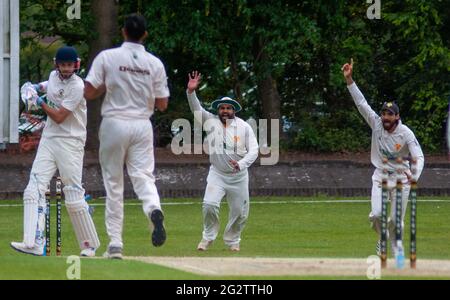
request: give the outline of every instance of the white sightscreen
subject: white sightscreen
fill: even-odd
[[[19,55],[20,51],[19,42],[20,35],[19,20],[19,0],[0,0],[0,24],[1,28],[0,33],[0,107],[0,147],[10,143],[18,143],[19,91]]]

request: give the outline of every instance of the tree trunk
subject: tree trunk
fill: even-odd
[[[118,17],[118,5],[116,0],[97,0],[92,2],[92,12],[95,17],[95,29],[98,34],[98,38],[90,40],[89,49],[90,49],[88,63],[88,70],[98,53],[105,49],[113,47],[113,39],[119,34]],[[86,149],[91,150],[98,150],[99,144],[98,133],[101,120],[101,109],[102,99],[97,99],[92,101],[88,101],[87,108],[88,108],[87,115],[88,119],[87,128],[87,136]]]
[[[231,55],[231,69],[233,80],[234,85],[233,89],[234,91],[234,95],[237,101],[242,104],[242,99],[243,99],[242,95],[241,82],[239,78],[239,67],[234,52],[232,52]]]
[[[267,133],[267,138],[271,146],[272,128],[272,120],[278,120],[279,128],[281,128],[280,119],[281,121],[280,104],[281,100],[277,89],[276,82],[270,74],[265,77],[258,82],[258,94],[261,101],[262,107],[262,119],[267,119],[267,126],[268,124]],[[280,139],[282,138],[281,133],[282,132],[278,132]]]
[[[263,79],[259,81],[258,86],[258,93],[261,100],[262,106],[262,117],[268,119],[280,119],[281,117],[280,108],[280,104],[281,100],[277,89],[276,82],[271,75],[269,75]]]
[[[255,39],[254,47],[255,73],[257,77],[258,92],[258,96],[261,102],[262,107],[261,110],[261,119],[267,119],[267,139],[270,144],[271,131],[271,120],[278,120],[280,126],[281,112],[281,99],[277,87],[276,81],[271,74],[271,61],[264,49],[264,42],[260,37]]]

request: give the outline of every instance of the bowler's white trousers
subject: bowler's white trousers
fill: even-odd
[[[138,199],[142,201],[144,213],[148,217],[151,212],[155,209],[161,209],[160,200],[155,183],[154,168],[153,129],[150,120],[146,119],[131,119],[109,118],[103,118],[99,131],[100,147],[100,151],[99,156],[106,193],[106,204],[105,217],[106,227],[110,240],[109,246],[116,247],[123,247],[122,236],[124,212],[124,201],[123,197],[124,187],[124,177],[123,172],[124,164],[126,164],[127,171]]]
[[[216,240],[220,227],[219,220],[219,211],[222,198],[226,196],[229,208],[228,224],[225,229],[223,237],[225,244],[229,246],[239,244],[241,239],[241,233],[246,223],[249,213],[249,182],[247,170],[232,174],[227,174],[221,173],[212,166],[207,177],[207,185],[204,197],[203,206],[203,218],[204,222],[203,239],[210,241]]]

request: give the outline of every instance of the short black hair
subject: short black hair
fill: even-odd
[[[147,23],[145,19],[142,15],[133,13],[127,16],[125,20],[124,27],[128,37],[131,41],[136,42],[140,40],[144,35],[146,31]]]

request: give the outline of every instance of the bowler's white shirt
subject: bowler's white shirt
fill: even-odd
[[[167,82],[167,78],[163,63],[156,57],[146,51],[143,45],[135,43],[124,42],[121,47],[102,51],[94,60],[92,66],[86,79],[93,87],[98,88],[104,83],[106,86],[106,95],[102,105],[101,113],[103,117],[112,117],[126,119],[149,119],[154,112],[155,98],[165,98],[170,96]]]
[[[418,179],[422,171],[424,164],[424,156],[421,148],[413,132],[405,125],[404,126],[400,120],[394,132],[390,133],[384,129],[381,117],[370,107],[365,98],[355,83],[348,86],[348,89],[359,111],[371,128],[372,130],[371,159],[372,164],[378,169],[382,170],[385,168],[392,172],[398,169],[395,160],[396,157],[404,158],[410,156],[417,159],[416,173],[414,179]],[[404,169],[409,169],[409,162],[404,159],[403,164]],[[390,159],[385,167],[383,163],[383,156]]]

